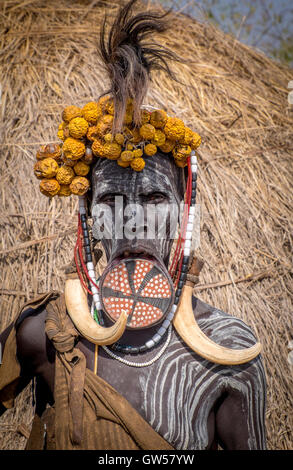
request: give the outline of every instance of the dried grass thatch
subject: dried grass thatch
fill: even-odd
[[[200,23],[181,14],[174,15],[173,28],[160,41],[190,61],[190,65],[175,66],[177,77],[188,86],[172,83],[159,73],[153,77],[153,86],[149,94],[149,103],[158,105],[171,114],[175,113],[203,136],[200,165],[198,201],[201,205],[202,224],[200,254],[205,260],[200,285],[196,289],[199,298],[236,316],[240,317],[252,327],[263,344],[268,387],[267,419],[268,445],[270,449],[292,449],[292,367],[287,360],[288,342],[292,337],[292,257],[292,207],[291,203],[293,114],[287,99],[287,86],[293,72],[209,25]],[[40,195],[37,182],[31,172],[38,144],[55,141],[56,131],[62,109],[68,104],[82,105],[90,99],[95,98],[105,89],[104,76],[97,54],[97,38],[105,8],[112,17],[116,10],[115,2],[80,0],[73,3],[68,0],[54,0],[47,2],[40,0],[7,0],[0,5],[2,107],[1,204],[1,331],[13,319],[21,303],[32,296],[52,288],[63,289],[64,265],[71,261],[75,233],[77,210],[77,198],[49,200]],[[0,447],[6,449],[20,449],[24,447],[32,415],[29,388],[18,399],[18,407],[1,417]]]

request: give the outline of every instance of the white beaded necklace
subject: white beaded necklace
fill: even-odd
[[[146,367],[153,364],[155,362],[161,357],[167,348],[170,343],[171,339],[172,328],[172,324],[170,324],[168,330],[168,334],[167,339],[165,343],[159,352],[154,357],[154,358],[149,361],[142,363],[132,362],[125,359],[120,356],[116,355],[115,353],[105,346],[101,346],[109,356],[113,358],[118,360],[118,361],[127,365],[131,367]],[[93,301],[91,305],[91,314],[93,317],[93,314],[95,306],[94,301]]]
[[[106,352],[109,356],[128,366],[133,367],[146,367],[151,365],[159,359],[163,354],[167,348],[171,341],[172,325],[169,326],[167,340],[161,349],[152,359],[148,361],[143,363],[133,362],[127,360],[117,355],[112,351],[105,346],[101,346]]]

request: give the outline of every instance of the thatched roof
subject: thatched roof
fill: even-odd
[[[198,253],[206,260],[196,292],[199,298],[242,319],[251,326],[262,343],[268,386],[267,427],[269,448],[274,449],[292,449],[292,368],[288,361],[288,343],[292,338],[292,198],[292,149],[293,111],[288,102],[288,83],[292,77],[292,70],[282,66],[209,25],[200,23],[181,14],[174,15],[172,29],[159,40],[190,61],[190,65],[172,66],[178,77],[186,86],[172,83],[160,73],[154,76],[147,102],[157,105],[178,116],[202,136],[198,200],[201,205],[201,245]],[[97,50],[99,28],[106,8],[111,17],[116,12],[115,2],[80,0],[25,1],[7,0],[0,5],[2,106],[1,204],[1,245],[0,249],[1,303],[0,331],[8,325],[23,302],[37,294],[55,288],[62,290],[64,281],[64,265],[71,261],[76,228],[77,202],[75,196],[64,200],[55,199],[51,202],[40,194],[32,169],[38,144],[55,141],[61,111],[68,104],[82,105],[91,99],[97,98],[106,87],[105,76],[98,59]],[[23,422],[29,428],[32,412],[28,389],[18,398],[18,409],[7,413],[1,420],[0,441],[2,448],[23,448],[26,439],[13,431]]]

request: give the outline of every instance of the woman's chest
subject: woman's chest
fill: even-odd
[[[152,364],[144,367],[130,366],[108,355],[104,348],[99,347],[97,353],[94,347],[86,351],[82,344],[80,347],[86,355],[88,369],[94,370],[97,366],[97,374],[123,396],[142,417],[163,437],[176,449],[203,449],[211,447],[214,437],[214,414],[213,409],[214,397],[209,398],[208,390],[203,384],[204,380],[202,364],[197,364],[193,355],[181,348],[181,343],[176,346],[173,342],[172,347],[166,351],[160,359]],[[134,357],[128,360],[132,362],[142,362],[141,358]],[[149,358],[145,358],[146,363]]]

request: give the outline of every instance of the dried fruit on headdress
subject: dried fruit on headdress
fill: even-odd
[[[143,158],[135,158],[130,162],[130,166],[131,166],[133,170],[138,171],[142,171],[145,165],[145,162]]]
[[[75,176],[75,174],[73,170],[70,166],[64,165],[58,169],[56,176],[56,179],[60,185],[69,185],[72,181]]]
[[[85,151],[85,147],[84,143],[78,140],[71,137],[68,137],[65,141],[63,145],[63,152],[66,158],[70,158],[72,160],[76,160],[80,158],[84,155]]]
[[[70,189],[72,193],[72,194],[80,196],[84,195],[88,190],[90,186],[90,184],[87,178],[80,176],[78,176],[74,178],[70,185]]]
[[[80,117],[77,117],[72,119],[69,123],[69,130],[70,136],[74,138],[79,139],[86,135],[88,128],[88,123],[84,118]]]
[[[71,167],[72,167],[76,164],[76,160],[73,160],[64,156],[63,157],[63,161],[64,165]]]
[[[120,159],[118,160],[125,162],[129,162],[133,160],[134,158],[134,152],[132,151],[127,150],[122,152],[121,151]]]
[[[111,99],[112,98],[108,95],[104,96],[103,96],[99,99],[99,103],[98,101],[100,108],[101,106],[102,113],[105,113],[106,112],[106,108],[107,104]]]
[[[106,135],[105,133],[104,140],[105,142],[110,143],[112,142],[113,138],[112,134],[111,133],[107,133]]]
[[[56,179],[43,179],[40,183],[40,190],[42,193],[43,194],[48,197],[51,197],[56,196],[60,189],[60,186]]]
[[[81,161],[78,161],[74,166],[73,168],[76,175],[81,176],[85,176],[89,173],[90,169],[90,166],[85,163]]]
[[[57,194],[58,196],[63,197],[67,197],[71,195],[72,194],[70,188],[70,186],[68,185],[60,185],[60,188]]]
[[[127,126],[124,126],[122,132],[124,136],[126,141],[129,142],[127,141],[132,141],[133,134],[133,130],[135,129],[131,129]],[[139,133],[139,141],[141,141],[141,137]]]
[[[91,124],[95,124],[102,114],[102,110],[100,104],[99,104],[95,102],[88,102],[82,109],[82,114],[84,118],[87,122]]]
[[[58,163],[52,158],[45,158],[45,159],[37,161],[37,162],[34,166],[34,172],[36,177],[40,179],[41,178],[53,178],[56,176],[58,168],[59,168]]]
[[[45,158],[47,158],[47,154],[45,150],[46,149],[46,145],[41,145],[39,148],[39,149],[36,154],[36,156],[37,160],[41,160]]]
[[[123,134],[119,133],[115,134],[115,139],[116,143],[117,143],[122,146],[123,145],[125,140]]]
[[[184,168],[187,164],[187,159],[185,158],[186,159],[179,160],[175,160],[176,165],[179,167]]]
[[[58,144],[49,144],[45,146],[45,152],[47,156],[54,159],[58,162],[61,160],[62,151],[60,145]]]
[[[183,138],[179,141],[181,144],[188,145],[190,144],[194,136],[194,133],[190,128],[186,127],[185,128],[185,132]]]
[[[92,145],[92,151],[95,156],[98,156],[102,157],[105,155],[103,154],[104,148],[104,143],[99,140],[94,140],[93,144]]]
[[[168,118],[167,113],[163,110],[156,110],[152,112],[150,118],[150,124],[154,126],[156,128],[162,128],[164,127],[166,123]]]
[[[183,160],[187,158],[191,153],[191,149],[189,146],[185,145],[178,145],[173,149],[172,153],[176,161],[177,160]]]
[[[164,144],[159,146],[160,150],[165,153],[170,153],[174,148],[177,142],[166,139],[165,143]]]
[[[120,157],[117,161],[118,165],[124,168],[128,167],[130,166],[130,162],[128,161],[123,161]]]
[[[139,148],[134,150],[133,149],[133,153],[132,151],[134,158],[142,157],[143,153],[143,150]]]
[[[193,133],[193,137],[190,143],[190,146],[192,150],[195,150],[200,146],[201,142],[201,138],[197,133]]]
[[[144,153],[148,156],[152,156],[156,154],[157,152],[157,146],[153,144],[147,144],[144,149]]]
[[[111,131],[113,123],[113,116],[109,114],[105,114],[107,115],[103,115],[99,120],[97,124],[97,130],[100,136],[102,137],[107,133]]]
[[[36,155],[37,160],[42,160],[49,157],[53,158],[57,161],[59,161],[61,157],[62,153],[60,145],[56,144],[49,144],[45,145],[42,145],[37,152]]]
[[[67,122],[67,123],[73,119],[74,118],[78,117],[82,117],[83,113],[82,114],[82,109],[74,105],[70,105],[65,108],[62,114],[62,117],[63,121]]]
[[[99,138],[100,138],[99,130],[97,126],[91,126],[88,128],[87,135],[87,139],[91,141],[93,141]]]
[[[139,130],[140,136],[145,140],[151,140],[154,138],[155,134],[155,127],[150,124],[145,124],[141,126]]]
[[[161,129],[156,129],[154,138],[152,139],[151,143],[157,146],[161,146],[165,143],[166,139],[165,133],[160,130]]]
[[[84,195],[90,186],[87,176],[95,156],[112,160],[116,160],[118,165],[124,168],[130,167],[136,172],[142,171],[145,166],[143,155],[150,157],[156,154],[159,150],[164,153],[172,153],[176,165],[183,168],[187,163],[187,158],[193,150],[197,148],[201,142],[200,136],[184,125],[182,121],[175,117],[169,117],[164,110],[155,110],[141,109],[140,127],[136,127],[140,119],[133,118],[134,107],[132,99],[128,99],[121,132],[113,134],[114,102],[111,96],[103,96],[98,102],[90,101],[82,109],[76,106],[67,106],[62,113],[63,122],[59,126],[57,136],[64,141],[63,146],[52,144],[41,146],[37,154],[37,161],[34,168],[35,174],[39,179],[46,178],[46,182],[42,182],[42,193],[51,197],[56,194],[63,196],[67,196],[71,194]]]
[[[166,136],[167,139],[176,141],[181,139],[184,137],[185,133],[185,127],[183,121],[175,117],[169,117],[166,123],[164,128],[164,132]]]
[[[64,141],[69,135],[68,123],[63,122],[59,125],[58,129],[57,136],[60,140]]]
[[[34,168],[34,172],[35,176],[39,179],[42,179],[43,177],[41,163],[41,161],[37,161],[39,162],[35,163]]]
[[[65,139],[63,130],[63,126],[61,123],[58,128],[57,136],[60,140],[64,141]]]
[[[109,98],[105,103],[104,109],[106,113],[111,114],[113,117],[114,113],[114,104],[113,99]]]
[[[117,160],[119,157],[121,153],[121,146],[115,142],[109,143],[106,142],[103,147],[103,156],[109,159],[113,160]]]
[[[140,129],[135,128],[130,131],[130,140],[133,144],[137,144],[141,142],[141,136],[139,130]]]
[[[141,125],[146,124],[150,122],[151,113],[148,111],[144,109],[143,109],[141,113]]]

